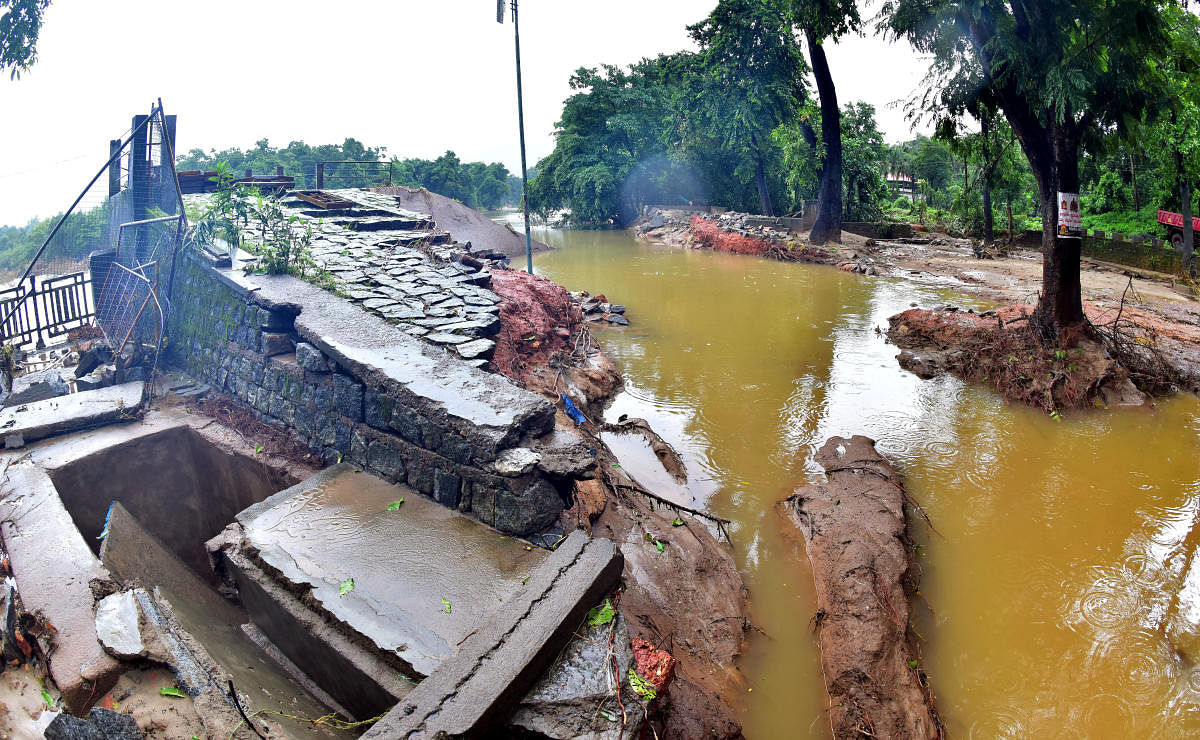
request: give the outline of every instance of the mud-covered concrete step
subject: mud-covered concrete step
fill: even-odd
[[[603,539],[590,539],[586,533],[577,530],[532,574],[520,592],[504,606],[496,610],[466,638],[456,653],[445,661],[366,734],[363,738],[418,738],[483,736],[500,728],[524,696],[569,641],[589,608],[617,584],[623,565],[622,554],[613,542]]]
[[[59,435],[88,429],[107,424],[136,419],[143,400],[143,382],[134,382],[13,406],[0,410],[0,439],[10,448]]]
[[[404,486],[395,485],[352,466],[339,464],[240,513],[235,524],[209,544],[261,629],[299,666],[352,711],[378,714],[388,709],[409,686],[395,684],[397,674],[419,679],[432,672],[495,606],[509,604],[548,553],[499,533]],[[343,692],[351,684],[360,688]]]

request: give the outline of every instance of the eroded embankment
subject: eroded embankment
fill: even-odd
[[[614,426],[602,423],[602,410],[620,388],[621,376],[586,326],[568,291],[551,281],[519,271],[493,271],[493,289],[501,298],[502,327],[493,361],[494,369],[529,389],[557,399],[564,392],[584,411],[588,421],[576,426],[558,406],[558,433],[578,435],[597,450],[597,479],[576,482],[571,510],[564,511],[562,525],[568,532],[580,526],[619,544],[626,558],[618,603],[643,654],[665,661],[664,648],[674,661],[658,688],[663,689],[651,720],[660,737],[732,738],[741,736],[739,698],[745,685],[734,663],[743,643],[747,594],[728,547],[713,536],[703,521],[673,511],[663,512],[622,469],[599,435]],[[663,451],[671,475],[684,475],[682,461]],[[636,432],[668,448],[648,426],[638,426]]]
[[[903,738],[907,740],[942,737],[943,731],[911,636],[909,599],[917,592],[912,550],[907,530],[906,509],[908,497],[895,470],[875,449],[873,440],[858,435],[849,439],[833,437],[822,446],[815,457],[825,470],[828,481],[806,486],[780,504],[782,513],[802,531],[812,568],[819,608],[812,621],[819,635],[825,681],[830,700],[830,723],[834,738]]]
[[[900,365],[925,379],[947,372],[969,381],[985,383],[996,389],[1006,400],[1034,406],[1050,413],[1074,408],[1141,405],[1147,402],[1147,394],[1163,394],[1178,382],[1178,374],[1154,348],[1155,341],[1132,327],[1124,330],[1118,325],[1096,329],[1089,338],[1080,339],[1072,348],[1046,345],[1029,323],[1029,306],[1010,306],[981,314],[949,308],[933,310],[912,309],[890,318],[889,340],[903,350],[898,358]]]

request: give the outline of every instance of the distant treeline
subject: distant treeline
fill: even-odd
[[[296,140],[281,148],[274,148],[265,137],[249,149],[230,148],[222,151],[193,149],[177,160],[178,170],[213,170],[218,162],[226,162],[237,175],[251,169],[256,174],[274,174],[280,166],[285,174],[296,178],[297,187],[316,187],[315,172],[317,163],[351,160],[378,163],[371,165],[329,165],[326,169],[324,187],[363,187],[381,185],[391,174],[392,184],[410,187],[424,187],[433,192],[458,200],[469,207],[487,209],[520,205],[521,181],[501,163],[463,162],[451,150],[434,160],[389,158],[384,147],[369,147],[351,137],[341,144],[311,145]]]

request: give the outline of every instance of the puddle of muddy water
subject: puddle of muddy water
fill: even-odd
[[[735,555],[751,591],[753,617],[765,635],[752,633],[742,665],[752,689],[744,722],[748,738],[828,736],[820,657],[809,623],[816,606],[802,543],[789,537],[773,506],[818,470],[811,459],[814,447],[833,434],[867,434],[898,467],[941,534],[917,527],[923,577],[917,623],[935,697],[952,737],[1186,737],[1200,731],[1200,568],[1194,524],[1200,504],[1200,402],[1190,396],[1168,400],[1152,410],[1088,413],[1056,422],[1034,411],[1004,406],[992,392],[951,379],[923,381],[898,369],[894,350],[874,330],[910,304],[974,303],[934,286],[848,275],[832,268],[775,263],[748,257],[675,250],[638,243],[626,233],[540,230],[537,237],[560,249],[537,257],[537,271],[574,290],[600,292],[628,307],[632,327],[597,331],[626,376],[627,388],[608,413],[645,417],[684,457],[691,477],[688,486],[675,486],[636,437],[608,440],[634,476],[683,502],[734,520]]]

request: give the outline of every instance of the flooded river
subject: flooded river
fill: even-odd
[[[536,237],[560,249],[536,258],[536,270],[571,289],[599,292],[628,307],[632,327],[596,330],[625,375],[626,388],[609,413],[645,417],[685,457],[691,476],[688,486],[676,486],[647,452],[622,439],[610,440],[626,468],[649,487],[733,520],[735,555],[749,587],[755,624],[741,665],[750,683],[744,727],[749,738],[827,737],[828,725],[818,649],[810,624],[816,604],[802,544],[788,538],[774,505],[817,473],[812,451],[830,435],[867,434],[895,464],[938,531],[916,524],[922,577],[916,624],[937,704],[953,738],[1069,738],[1188,737],[1200,732],[1200,637],[1200,564],[1195,563],[1200,533],[1193,530],[1200,504],[1200,402],[1190,396],[1168,400],[1153,410],[1087,413],[1056,422],[1037,412],[1005,406],[992,392],[947,378],[925,382],[901,370],[880,333],[890,316],[914,304],[971,303],[931,287],[846,274],[835,269],[644,245],[624,233],[541,230]]]

